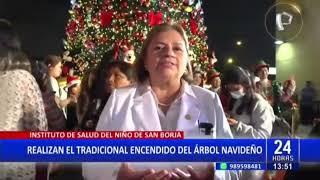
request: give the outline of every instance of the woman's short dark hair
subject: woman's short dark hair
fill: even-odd
[[[238,114],[242,114],[245,109],[247,114],[251,114],[253,109],[253,107],[257,101],[257,99],[255,95],[253,83],[250,77],[250,73],[246,70],[238,66],[233,66],[225,71],[223,74],[224,74],[222,81],[224,87],[229,84],[241,84],[245,89],[246,94],[245,95],[242,100],[242,102],[238,108],[236,109],[236,113]],[[232,110],[235,101],[232,101],[234,102],[230,104],[229,109],[230,110]]]
[[[252,86],[252,82],[251,81],[249,72],[238,66],[233,66],[231,67],[225,71],[223,79],[225,84],[240,84],[244,86],[246,89],[246,87],[250,87]]]
[[[128,80],[135,81],[136,79],[135,69],[134,69],[133,65],[130,64],[124,61],[113,61],[108,64],[107,69],[110,70],[114,68],[119,68],[120,71],[125,74]]]
[[[44,60],[45,64],[49,67],[53,67],[55,66],[62,61],[61,57],[54,55],[47,55]]]
[[[106,52],[101,61],[98,65],[96,71],[96,78],[93,85],[94,86],[93,90],[95,95],[93,96],[98,96],[95,98],[100,98],[104,97],[106,93],[105,89],[105,85],[108,72],[113,68],[119,68],[119,70],[127,76],[128,80],[135,81],[136,77],[135,71],[134,67],[130,64],[125,62],[121,59],[117,58],[115,59],[113,50],[111,50]]]
[[[137,60],[136,67],[137,76],[137,80],[139,83],[143,83],[149,76],[149,74],[145,67],[145,59],[147,52],[147,50],[150,44],[154,38],[155,37],[160,33],[169,31],[170,30],[174,30],[179,33],[182,37],[185,43],[186,49],[188,53],[188,49],[189,51],[188,39],[185,32],[182,27],[176,24],[172,24],[164,23],[154,27],[148,34],[147,37],[142,46],[142,48]]]

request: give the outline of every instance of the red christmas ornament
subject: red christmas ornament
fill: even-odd
[[[197,22],[193,19],[191,19],[190,22],[190,29],[192,33],[192,34],[196,35],[198,32],[198,27]]]
[[[72,20],[67,27],[66,30],[69,35],[73,35],[73,34],[75,31],[77,27],[77,23],[76,22]]]
[[[163,15],[162,12],[158,11],[160,12],[155,12],[151,11],[151,13],[150,11],[148,15],[149,25],[152,26],[153,26],[161,24],[162,22]]]
[[[102,11],[100,15],[100,23],[102,28],[105,28],[111,25],[112,20],[113,12],[109,11]]]

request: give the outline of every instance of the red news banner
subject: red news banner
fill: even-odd
[[[44,131],[36,132],[18,132],[0,131],[0,139],[183,139],[184,137],[183,131],[107,131],[87,132],[42,132]]]

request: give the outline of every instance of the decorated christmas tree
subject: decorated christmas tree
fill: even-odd
[[[66,27],[66,39],[64,42],[65,49],[69,51],[73,56],[73,60],[77,65],[76,70],[81,73],[88,68],[96,65],[100,60],[106,51],[112,49],[118,54],[120,49],[125,51],[132,50],[138,53],[145,38],[148,32],[153,26],[166,22],[171,22],[180,24],[186,31],[189,39],[190,49],[190,54],[193,54],[193,66],[197,66],[206,71],[212,67],[207,56],[207,43],[206,28],[204,24],[203,12],[200,0],[81,0],[73,1],[70,11],[70,18]]]

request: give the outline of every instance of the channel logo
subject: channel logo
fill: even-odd
[[[265,26],[266,30],[270,36],[274,39],[278,41],[287,42],[292,40],[296,38],[300,33],[302,29],[303,25],[303,20],[301,12],[301,10],[296,4],[284,3],[279,3],[274,5],[269,8],[265,15]]]

